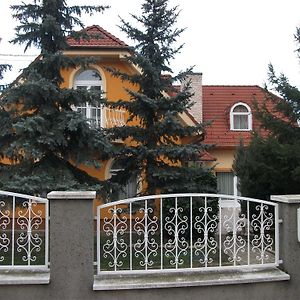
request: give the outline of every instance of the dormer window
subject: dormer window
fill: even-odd
[[[99,96],[102,91],[102,79],[100,74],[97,71],[89,69],[91,70],[85,70],[77,74],[74,81],[74,88],[79,89],[99,91]],[[101,126],[101,106],[93,106],[89,103],[85,102],[80,105],[76,109],[87,118],[89,123],[92,127],[97,128]]]
[[[230,111],[230,130],[239,131],[248,131],[252,130],[252,115],[250,107],[247,104],[240,102],[233,105]]]

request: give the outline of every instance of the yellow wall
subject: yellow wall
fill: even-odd
[[[99,71],[102,76],[102,79],[104,83],[104,89],[105,95],[109,100],[114,101],[121,99],[128,99],[128,96],[124,88],[132,89],[133,88],[131,84],[127,82],[122,82],[119,78],[113,77],[109,71],[105,68],[110,67],[115,68],[123,72],[131,73],[132,75],[133,71],[126,65],[126,62],[118,61],[106,61],[95,65],[91,65],[91,67]],[[64,79],[64,83],[63,83],[62,87],[71,88],[73,87],[73,81],[75,76],[80,69],[81,68],[75,69],[66,69],[62,70],[62,75]]]
[[[233,149],[229,149],[218,148],[214,149],[209,151],[209,152],[212,157],[216,158],[216,161],[213,162],[209,162],[208,165],[211,166],[215,165],[215,169],[213,169],[217,172],[228,172],[232,171],[232,167],[234,159],[235,151],[237,150]]]
[[[125,89],[136,90],[138,88],[133,86],[129,82],[123,81],[123,82],[118,78],[113,76],[107,69],[108,67],[116,69],[120,71],[128,74],[132,74],[136,71],[125,60],[120,60],[118,56],[104,57],[98,64],[90,65],[90,68],[97,70],[101,74],[103,85],[104,95],[107,99],[111,101],[124,100],[129,100],[129,96]],[[88,173],[88,174],[101,180],[104,180],[110,178],[110,168],[112,163],[112,159],[101,163],[101,167],[97,169],[92,167],[81,165],[80,168]],[[62,87],[68,88],[72,88],[75,76],[82,69],[77,68],[75,69],[63,69],[61,73],[64,80]],[[125,119],[129,116],[125,115]]]

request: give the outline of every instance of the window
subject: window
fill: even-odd
[[[240,102],[232,106],[231,110],[230,111],[230,130],[244,131],[248,131],[252,130],[252,116],[250,107],[247,104]]]
[[[240,195],[240,193],[237,186],[238,184],[238,178],[231,172],[218,172],[216,173],[217,181],[217,187],[218,193],[222,194],[231,195]]]
[[[125,186],[117,190],[111,192],[111,196],[113,202],[114,201],[135,197],[137,195],[138,187],[138,183],[137,176],[133,175],[131,175]],[[110,171],[111,176],[116,176],[118,172],[122,171],[123,167],[120,162],[121,161],[115,160],[112,165]]]
[[[102,80],[101,76],[97,71],[93,70],[84,70],[78,74],[75,78],[74,83],[74,89],[80,89],[87,90],[98,91],[100,96],[102,89]],[[80,105],[76,109],[87,118],[90,125],[96,128],[101,127],[101,123],[102,119],[101,112],[102,114],[101,106],[93,106],[89,103],[85,102]]]

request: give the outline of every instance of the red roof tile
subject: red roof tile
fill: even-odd
[[[214,121],[207,129],[206,137],[204,141],[209,144],[215,144],[221,147],[235,147],[239,145],[241,137],[244,141],[244,144],[249,144],[251,137],[251,131],[234,131],[230,130],[230,110],[233,105],[238,102],[242,102],[248,105],[252,108],[254,99],[260,103],[261,103],[265,100],[267,95],[264,89],[258,86],[207,86],[203,85],[203,121]],[[259,123],[253,116],[253,130],[259,130]]]
[[[95,48],[99,49],[100,48],[109,49],[122,48],[120,49],[128,48],[128,45],[110,33],[105,30],[101,27],[97,25],[93,25],[82,30],[87,33],[90,38],[89,39],[85,39],[81,38],[78,40],[74,39],[76,38],[68,37],[67,40],[68,43],[71,48]]]

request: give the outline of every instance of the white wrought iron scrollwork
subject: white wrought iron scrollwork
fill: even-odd
[[[165,250],[165,256],[170,259],[170,265],[177,267],[183,264],[184,260],[181,256],[187,256],[189,244],[186,239],[185,235],[189,228],[188,221],[188,215],[181,215],[185,210],[181,207],[177,207],[177,199],[175,199],[175,207],[171,207],[168,211],[172,215],[165,217],[165,229],[169,236],[168,240],[164,246]]]
[[[17,252],[25,254],[22,257],[22,261],[27,262],[34,262],[38,259],[36,253],[40,252],[43,241],[38,232],[33,233],[34,231],[39,229],[43,221],[42,218],[42,210],[35,211],[34,207],[38,206],[36,201],[28,200],[22,203],[23,210],[20,210],[18,213],[17,223],[22,231],[16,239],[17,248]]]
[[[98,261],[97,266],[98,275],[103,272],[154,271],[174,271],[174,269],[194,270],[223,269],[229,268],[257,267],[258,263],[262,267],[278,266],[279,262],[278,239],[278,205],[269,201],[228,195],[202,194],[171,194],[169,195],[154,195],[123,200],[117,202],[104,204],[97,208],[97,252]],[[136,205],[141,208],[135,211],[131,208]],[[252,214],[254,205],[257,213]],[[110,216],[106,217],[109,211]]]
[[[200,256],[199,263],[206,266],[213,262],[212,254],[216,254],[218,244],[215,238],[215,232],[218,225],[218,217],[213,211],[212,207],[207,207],[207,201],[205,198],[205,206],[198,209],[200,215],[196,215],[195,218],[194,228],[196,229],[199,236],[194,244],[195,252],[196,255]]]
[[[154,211],[152,207],[147,207],[147,200],[145,203],[145,207],[139,209],[139,213],[142,214],[142,217],[136,217],[134,227],[133,226],[134,231],[139,237],[133,247],[135,251],[134,254],[136,258],[142,258],[139,262],[139,264],[147,269],[148,265],[150,268],[155,263],[151,257],[156,257],[158,254],[158,250],[159,246],[154,237],[159,227],[158,224],[158,220],[157,216],[153,216]]]
[[[224,247],[223,252],[228,255],[228,261],[235,265],[242,261],[242,257],[246,250],[247,243],[241,234],[246,226],[246,219],[244,214],[238,215],[237,209],[236,205],[228,210],[232,212],[231,215],[225,215],[224,217],[223,228],[225,228],[227,234],[223,243]]]
[[[106,240],[103,246],[103,257],[109,259],[108,266],[112,268],[116,269],[123,266],[123,262],[121,258],[126,258],[128,246],[127,243],[123,237],[127,229],[127,220],[126,216],[119,217],[123,213],[122,208],[114,206],[114,207],[109,209],[109,213],[112,215],[110,219],[106,217],[104,219],[103,230],[106,236],[107,237],[111,237],[111,239],[106,239]]]
[[[48,224],[49,219],[48,212],[48,200],[44,198],[4,191],[0,191],[0,269],[13,268],[37,268],[48,269],[49,265],[48,256],[48,247],[49,243]]]
[[[1,209],[5,207],[5,203],[4,201],[0,201],[0,232],[1,230],[0,239],[0,251],[6,253],[9,251],[10,241],[6,232],[5,231],[8,227],[10,223],[10,212],[9,210]],[[4,255],[0,255],[0,262],[3,262],[4,260]]]
[[[256,259],[262,263],[270,259],[270,255],[269,253],[273,246],[274,240],[268,232],[271,228],[274,223],[274,214],[271,212],[269,212],[269,206],[262,203],[254,207],[258,214],[253,214],[252,217],[251,225],[253,229],[254,236],[251,242],[252,246],[252,251],[257,254]]]

